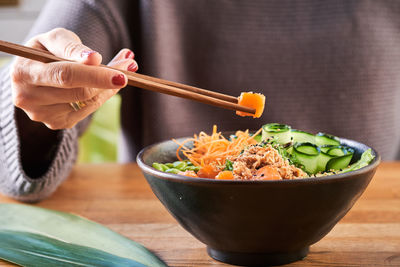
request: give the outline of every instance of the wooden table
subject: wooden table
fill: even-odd
[[[79,165],[75,167],[70,177],[58,190],[52,197],[36,205],[42,207],[75,213],[105,225],[122,234],[144,245],[155,252],[170,266],[229,266],[211,259],[206,253],[205,246],[181,228],[156,198],[136,165],[100,164],[102,165]],[[304,260],[293,263],[287,266],[400,266],[400,161],[390,163],[382,163],[367,190],[351,210],[329,234],[319,242],[311,247],[310,253]],[[16,202],[8,198],[0,196],[0,202]],[[13,266],[0,260],[0,266]]]

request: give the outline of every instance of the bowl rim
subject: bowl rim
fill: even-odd
[[[355,176],[367,173],[377,168],[381,161],[381,156],[375,149],[365,144],[349,139],[338,137],[340,141],[353,142],[361,145],[367,147],[367,149],[371,149],[376,158],[368,165],[357,170],[345,173],[319,177],[313,177],[293,179],[275,180],[220,180],[204,178],[200,178],[190,177],[178,174],[168,173],[160,171],[146,164],[143,159],[144,153],[154,147],[172,140],[164,140],[145,147],[141,149],[136,158],[136,162],[143,172],[164,180],[171,180],[179,182],[206,184],[235,184],[239,185],[266,184],[286,184],[309,183],[316,183],[334,181],[344,179],[350,176]],[[182,137],[177,139],[189,138],[191,137]]]

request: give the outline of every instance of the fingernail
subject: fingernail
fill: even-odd
[[[115,75],[112,79],[112,82],[114,85],[121,86],[125,84],[125,76],[122,74],[117,74],[119,75]]]
[[[138,66],[136,62],[134,62],[128,66],[127,70],[133,72],[137,71],[138,70]]]
[[[84,51],[81,53],[81,57],[84,58],[86,58],[90,56],[91,54],[96,53],[96,51],[90,50],[86,51]]]
[[[133,59],[134,57],[134,53],[132,51],[128,51],[125,56],[126,59],[131,58]]]

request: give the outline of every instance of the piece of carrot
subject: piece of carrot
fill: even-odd
[[[256,110],[255,114],[240,111],[236,111],[236,114],[240,116],[251,116],[254,118],[259,118],[263,114],[265,103],[265,96],[261,94],[257,93],[249,92],[242,92],[240,96],[238,98],[238,104],[244,106],[251,108],[253,108]]]
[[[276,168],[267,165],[257,170],[255,180],[280,180],[282,179],[279,173]]]
[[[209,178],[214,179],[217,175],[219,172],[218,168],[217,170],[213,165],[204,165],[204,166],[200,168],[201,169],[197,172],[197,176],[203,178]]]
[[[221,171],[215,178],[215,179],[220,180],[233,180],[234,178],[232,171]]]
[[[188,170],[186,171],[182,171],[178,173],[178,174],[190,177],[197,178],[199,177],[197,176],[196,172]]]

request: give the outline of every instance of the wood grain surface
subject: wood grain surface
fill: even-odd
[[[75,213],[105,225],[122,234],[144,245],[156,253],[170,266],[229,266],[207,257],[205,246],[181,228],[152,193],[137,165],[100,164],[102,165],[76,165],[70,177],[56,192],[51,198],[34,205],[57,210]],[[311,247],[309,255],[303,260],[286,266],[400,266],[400,162],[383,162],[379,168],[370,185],[348,214],[341,220],[327,236]],[[0,203],[11,203],[16,201],[0,195]],[[0,260],[0,267],[13,265]]]

